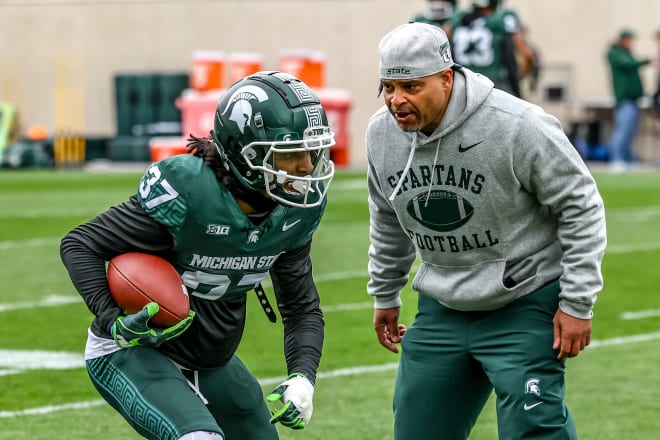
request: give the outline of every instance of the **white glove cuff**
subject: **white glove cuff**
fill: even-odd
[[[313,410],[313,399],[314,387],[310,381],[304,376],[294,376],[283,383],[282,385],[286,385],[287,387],[283,394],[283,401],[286,403],[291,401],[299,411],[300,415],[306,423],[309,423]]]

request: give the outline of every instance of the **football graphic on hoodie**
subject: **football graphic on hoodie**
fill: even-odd
[[[421,193],[409,201],[406,208],[409,214],[421,224],[430,229],[440,232],[445,232],[452,231],[467,223],[471,218],[474,213],[474,209],[471,203],[459,195],[449,191],[441,190],[434,190],[429,193],[425,192]]]

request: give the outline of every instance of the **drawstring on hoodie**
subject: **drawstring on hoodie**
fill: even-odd
[[[395,197],[399,192],[408,173],[411,167],[416,147],[417,147],[417,131],[413,132],[413,137],[411,145],[411,150],[407,160],[407,162],[396,186],[389,198],[389,201],[393,201]],[[427,206],[430,196],[432,188],[432,184],[434,179],[435,173],[435,168],[439,154],[440,143],[442,138],[440,136],[436,144],[436,149],[433,162],[432,168],[432,172],[428,190],[425,202],[425,207]]]
[[[439,149],[441,140],[440,136],[436,144],[436,149],[433,162],[432,168],[432,172],[429,185],[427,194],[424,207],[427,207],[431,192],[434,179],[435,172],[435,168],[439,154]]]
[[[393,201],[396,195],[399,191],[411,166],[416,146],[417,146],[417,131],[414,131],[411,146],[411,150],[406,164],[398,182],[393,192],[389,197],[389,201]]]

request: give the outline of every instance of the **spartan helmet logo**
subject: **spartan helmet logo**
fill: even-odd
[[[525,393],[528,394],[534,394],[538,396],[540,396],[541,391],[539,386],[540,380],[541,379],[535,378],[531,378],[526,381],[525,386]]]
[[[268,95],[264,90],[254,85],[248,85],[243,87],[238,88],[230,97],[225,108],[222,113],[223,117],[228,111],[232,111],[227,119],[236,123],[237,127],[241,134],[244,134],[245,128],[249,125],[252,118],[253,112],[251,101],[263,102],[268,100]]]

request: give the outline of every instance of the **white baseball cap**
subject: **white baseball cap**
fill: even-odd
[[[410,22],[397,27],[385,35],[379,43],[380,75],[381,79],[396,80],[418,78],[429,76],[451,67],[455,64],[452,57],[447,36],[439,26],[417,22]]]

